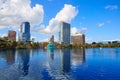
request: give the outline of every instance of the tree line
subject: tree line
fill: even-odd
[[[2,37],[4,38],[0,38],[0,49],[15,48],[19,49],[24,48],[46,48],[49,43],[47,42],[41,42],[43,43],[35,42],[31,42],[29,41],[23,44],[24,43],[17,41],[19,42],[14,41],[10,41],[9,42],[8,37]],[[90,44],[91,43],[79,44],[75,43],[71,44],[60,44],[56,42],[54,42],[55,46],[55,48],[82,48],[80,47],[89,48],[100,48],[98,47],[105,48],[111,48],[120,47],[120,43],[116,42],[111,42],[113,43],[109,42],[106,44],[99,42],[100,43],[93,42]]]

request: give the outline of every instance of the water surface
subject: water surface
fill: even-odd
[[[49,49],[45,50],[41,49],[30,49],[12,50],[0,50],[0,80],[120,80],[120,48],[101,48],[85,49],[82,48],[78,49],[71,49],[73,50],[67,49],[61,49],[63,50],[57,49]]]

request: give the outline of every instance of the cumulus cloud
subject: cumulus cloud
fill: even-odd
[[[71,34],[75,34],[80,32],[79,31],[76,27],[72,27],[71,30]]]
[[[29,21],[31,24],[32,25],[40,24],[43,20],[44,14],[43,6],[38,4],[37,4],[33,7],[31,7],[31,0],[0,0],[0,28],[7,28],[5,27],[11,26],[13,28],[18,28],[20,24],[24,21]]]
[[[116,5],[109,5],[105,6],[105,9],[112,10],[117,10],[118,8],[118,6]]]
[[[97,26],[100,27],[104,26],[105,23],[98,23]]]
[[[59,23],[62,21],[68,23],[70,23],[72,19],[74,19],[78,12],[78,9],[77,11],[76,7],[73,6],[68,4],[65,4],[63,8],[57,13],[55,17],[50,20],[48,26],[47,25],[43,31],[42,29],[43,32],[48,33],[54,33],[54,32],[59,30]],[[36,28],[36,32],[38,30],[39,32],[40,34],[41,32],[39,30],[41,30]]]

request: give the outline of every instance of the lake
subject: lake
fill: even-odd
[[[91,48],[87,49],[82,48],[78,49],[36,49],[29,49],[11,50],[0,50],[0,80],[120,80],[120,48]]]

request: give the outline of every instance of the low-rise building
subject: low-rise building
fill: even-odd
[[[77,34],[72,35],[71,40],[72,44],[85,44],[85,35],[84,34],[76,33]]]

